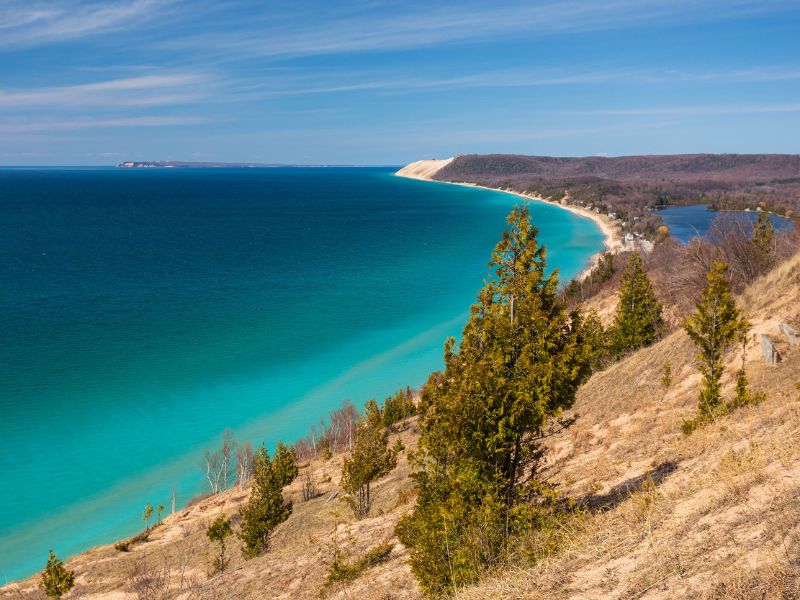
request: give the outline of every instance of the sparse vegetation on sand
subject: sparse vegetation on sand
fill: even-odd
[[[291,448],[280,443],[271,456],[264,447],[248,452],[227,435],[218,451],[207,453],[212,494],[165,518],[123,553],[107,545],[69,559],[55,580],[75,583],[67,598],[81,594],[94,599],[155,598],[420,598],[424,593],[469,598],[796,598],[800,591],[800,443],[800,350],[779,326],[800,327],[800,254],[791,236],[766,239],[759,230],[678,249],[666,241],[641,261],[636,287],[661,306],[663,322],[652,336],[654,318],[644,319],[637,348],[615,354],[609,343],[623,288],[625,257],[615,257],[611,275],[584,295],[581,312],[571,310],[571,299],[546,272],[542,252],[524,212],[516,210],[493,258],[494,274],[481,292],[460,344],[446,344],[444,373],[434,373],[417,396],[404,389],[382,406],[369,402],[363,414],[347,403]],[[41,598],[39,576],[0,588],[0,598]],[[731,335],[719,336],[703,325],[717,309],[725,312]],[[768,336],[780,359],[774,365],[762,360],[761,335]],[[681,425],[704,414],[705,405],[713,415],[685,436]],[[706,346],[715,348],[711,362],[696,357]],[[688,331],[681,325],[694,312]]]

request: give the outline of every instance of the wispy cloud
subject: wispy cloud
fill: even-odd
[[[552,111],[559,114],[590,116],[685,116],[718,116],[752,114],[783,113],[800,112],[800,103],[786,103],[784,104],[730,105],[684,106],[609,109]]]
[[[747,83],[793,81],[800,80],[800,66],[794,65],[762,65],[743,69],[736,69],[705,71],[701,70],[693,71],[670,69],[645,72],[641,72],[639,80],[643,83],[650,83],[654,84],[678,82],[699,83]]]
[[[288,57],[425,48],[462,41],[529,34],[541,37],[557,33],[613,29],[649,23],[683,23],[722,19],[779,10],[793,5],[791,0],[595,0],[510,0],[502,4],[473,0],[434,3],[414,1],[399,3],[376,2],[351,6],[341,3],[300,0],[290,4],[263,2],[225,2],[170,0],[62,0],[56,3],[37,0],[7,0],[0,5],[0,48],[14,50],[146,27],[161,31],[162,48],[202,50],[204,57]],[[215,34],[196,24],[204,20],[213,20]]]
[[[70,120],[55,120],[16,122],[0,122],[0,133],[16,134],[25,133],[46,132],[50,133],[88,129],[131,127],[164,127],[194,125],[208,122],[208,120],[200,117],[170,116],[144,116],[138,117],[95,119],[85,118]]]
[[[17,108],[79,108],[103,106],[114,107],[142,107],[175,104],[183,104],[200,99],[204,94],[209,78],[201,74],[186,73],[182,74],[157,74],[115,79],[69,86],[35,88],[5,91],[0,88],[0,108],[12,109]]]
[[[298,95],[332,94],[354,92],[382,92],[395,93],[429,91],[445,91],[484,87],[538,87],[586,84],[604,82],[629,76],[630,72],[618,71],[571,72],[553,70],[536,72],[528,70],[496,70],[459,76],[445,77],[421,77],[399,76],[392,78],[379,78],[375,79],[363,75],[339,74],[335,81],[319,82],[320,78],[319,74],[294,79],[276,78],[244,85],[240,96],[250,99]],[[316,86],[309,83],[312,79],[316,81]]]
[[[710,19],[715,20],[770,11],[791,6],[786,0],[639,0],[614,0],[603,2],[592,0],[568,0],[564,1],[488,3],[484,2],[438,3],[408,3],[395,5],[388,9],[360,11],[356,14],[339,14],[334,10],[318,6],[314,10],[325,18],[310,21],[306,17],[309,7],[299,2],[295,18],[281,20],[275,27],[257,14],[248,14],[248,20],[218,35],[184,36],[166,43],[166,47],[175,49],[202,48],[209,54],[227,58],[258,57],[285,58],[318,55],[391,51],[432,47],[467,40],[481,40],[501,35],[511,37],[529,33],[541,37],[557,33],[615,29],[649,23],[695,22]]]
[[[292,77],[266,77],[252,81],[242,80],[231,83],[227,90],[231,100],[246,101],[278,97],[354,93],[399,94],[429,92],[453,91],[474,88],[538,88],[568,86],[595,86],[614,82],[621,85],[650,85],[747,83],[800,80],[800,68],[795,66],[766,66],[740,70],[700,71],[696,72],[672,70],[604,69],[574,71],[566,69],[533,70],[527,69],[508,69],[484,71],[470,74],[442,77],[398,73],[393,77],[376,77],[362,73],[316,73]]]
[[[66,0],[62,2],[37,2],[10,0],[0,5],[0,47],[16,49],[75,39],[100,33],[107,33],[135,27],[152,20],[157,16],[162,15],[174,3],[170,0],[135,0],[85,3]]]

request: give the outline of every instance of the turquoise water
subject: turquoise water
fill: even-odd
[[[692,205],[690,206],[676,206],[656,211],[668,226],[673,237],[684,243],[695,237],[706,235],[715,219],[719,217],[733,217],[754,223],[757,218],[758,212],[732,211],[709,211],[706,205]],[[783,217],[771,214],[770,219],[776,229],[792,227],[791,221]]]
[[[372,396],[381,399],[403,385],[420,386],[430,371],[440,367],[443,339],[459,332],[486,271],[488,257],[517,198],[498,192],[396,178],[390,169],[207,169],[165,170],[77,169],[0,169],[0,468],[8,487],[0,497],[0,582],[26,576],[41,568],[51,547],[62,557],[139,531],[144,502],[168,504],[174,487],[180,504],[204,489],[197,462],[205,448],[213,446],[224,428],[232,426],[238,438],[273,444],[281,437],[289,442],[347,397],[359,406]],[[552,262],[567,278],[579,272],[590,255],[602,249],[602,237],[593,223],[553,206],[533,202],[531,209]]]

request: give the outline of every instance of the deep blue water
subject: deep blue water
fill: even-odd
[[[229,169],[143,170],[101,169],[0,169],[0,470],[8,486],[0,498],[0,582],[28,575],[43,567],[49,547],[64,556],[138,532],[144,502],[168,504],[173,487],[181,503],[204,489],[196,461],[227,426],[240,438],[273,445],[279,437],[290,442],[346,397],[360,405],[372,396],[381,399],[403,385],[419,386],[430,371],[440,367],[443,340],[459,333],[486,272],[486,264],[516,198],[504,193],[396,178],[389,169]],[[594,224],[556,207],[535,202],[530,206],[553,265],[571,278],[603,244]]]
[[[692,205],[690,206],[676,206],[659,210],[658,213],[670,229],[672,236],[684,243],[695,237],[704,236],[708,231],[715,219],[722,216],[732,216],[755,223],[758,212],[732,211],[709,211],[706,205]],[[791,227],[791,221],[775,215],[769,215],[774,227],[779,228]]]

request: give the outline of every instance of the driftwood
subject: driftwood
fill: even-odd
[[[762,350],[764,359],[768,364],[775,365],[780,359],[778,352],[769,336],[762,334],[761,338],[762,340]]]
[[[795,346],[800,345],[800,339],[796,331],[790,327],[787,323],[779,323],[779,329],[788,339],[790,346]]]

